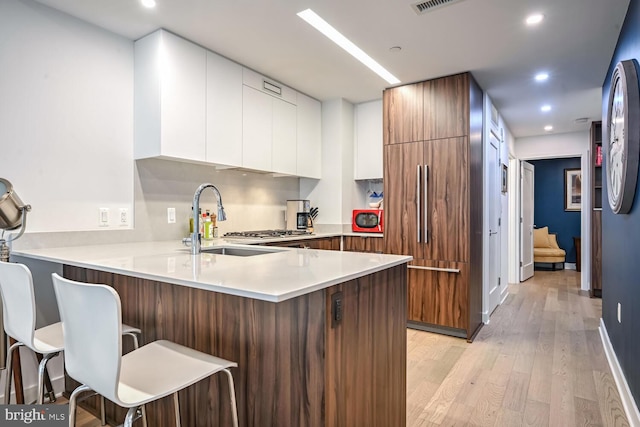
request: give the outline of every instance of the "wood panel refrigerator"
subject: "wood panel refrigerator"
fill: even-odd
[[[384,137],[385,253],[413,255],[414,259],[409,267],[408,324],[412,327],[472,339],[482,323],[482,93],[470,74],[458,75],[386,90],[384,94]]]

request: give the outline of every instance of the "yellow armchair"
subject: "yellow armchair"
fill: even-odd
[[[558,246],[556,234],[548,233],[548,227],[538,228],[533,230],[534,252],[534,263],[551,263],[553,270],[556,270],[556,264],[561,263],[563,270],[566,254],[566,252]]]

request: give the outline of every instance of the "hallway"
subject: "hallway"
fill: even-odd
[[[407,427],[454,426],[545,426],[560,427],[583,426],[629,426],[605,355],[598,330],[602,300],[579,295],[580,273],[570,270],[558,271],[536,271],[534,277],[519,285],[510,285],[508,299],[492,314],[490,323],[483,328],[472,345],[463,340],[408,329],[407,408]]]

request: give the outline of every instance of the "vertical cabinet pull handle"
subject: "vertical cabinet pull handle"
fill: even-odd
[[[417,242],[420,243],[421,241],[421,228],[420,224],[421,210],[421,187],[420,189],[421,183],[421,167],[418,163],[416,174],[416,215],[417,237]]]
[[[429,167],[425,163],[424,168],[424,243],[429,243],[428,236],[428,175]]]

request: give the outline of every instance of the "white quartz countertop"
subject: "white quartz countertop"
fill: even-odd
[[[179,242],[151,242],[53,248],[12,250],[12,255],[109,272],[245,297],[274,302],[278,302],[309,293],[411,261],[412,257],[406,256],[274,247],[259,247],[232,243],[219,238],[213,242],[203,243],[203,248],[219,246],[265,250],[265,254],[245,257],[229,255],[219,255],[204,252],[194,256]]]

